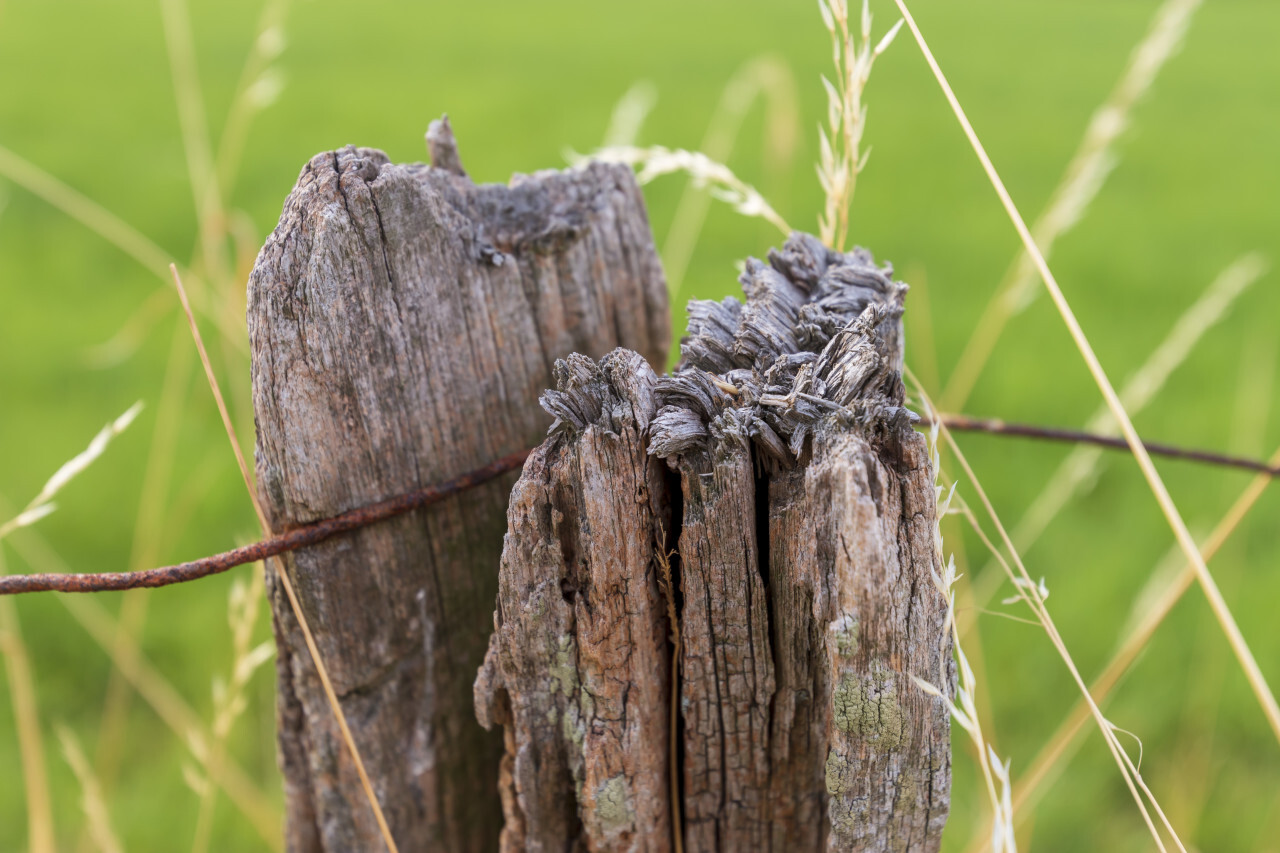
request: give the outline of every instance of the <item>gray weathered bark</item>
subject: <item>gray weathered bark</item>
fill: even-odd
[[[638,359],[616,352],[597,367],[578,357],[557,371],[559,389],[543,399],[558,421],[515,487],[502,565],[495,632],[475,689],[480,720],[506,727],[504,850],[670,850],[677,806],[684,813],[677,827],[687,851],[937,850],[950,803],[949,719],[944,705],[914,686],[913,675],[952,691],[954,678],[944,596],[936,589],[936,501],[927,448],[903,405],[901,334],[903,287],[861,250],[844,256],[796,234],[766,264],[749,260],[743,280],[747,301],[694,302],[680,369],[653,383],[653,404],[634,391],[652,383]],[[603,715],[596,699],[601,667],[580,651],[608,613],[626,612],[626,632],[614,636],[606,684],[625,699]],[[678,603],[679,679],[675,698],[651,643],[666,630],[666,594]],[[643,546],[665,530],[678,537],[674,590],[655,582],[661,554]],[[664,774],[658,721],[674,707],[676,783]],[[607,821],[600,821],[602,788],[581,769],[599,763],[630,770],[607,778]],[[675,471],[662,493],[637,444]],[[670,815],[655,806],[655,789],[664,788]],[[583,531],[604,544],[582,549]],[[660,507],[672,505],[670,528]]]
[[[466,177],[446,123],[427,135],[435,166],[391,164],[380,151],[350,147],[316,156],[303,170],[249,280],[249,310],[259,487],[272,525],[279,531],[460,474],[537,443],[549,421],[536,404],[558,358],[577,351],[599,357],[622,344],[661,368],[670,335],[666,291],[639,191],[627,168],[603,165],[517,177],[510,186],[476,186]],[[291,555],[284,560],[400,850],[493,850],[501,824],[497,779],[502,740],[482,730],[474,718],[471,685],[488,637],[512,474],[437,505]],[[288,847],[292,851],[381,850],[381,839],[273,566],[267,570],[279,652],[279,746],[286,793]]]
[[[567,851],[581,834],[601,850],[666,850],[673,824],[667,792],[670,694],[666,607],[659,593],[658,532],[671,525],[662,464],[647,454],[643,434],[654,411],[654,374],[638,355],[619,349],[600,363],[575,355],[556,372],[562,395],[551,394],[551,411],[562,415],[553,430],[557,437],[535,450],[512,494],[498,599],[505,605],[476,687],[477,711],[486,728],[500,721],[506,728],[508,750],[503,762],[502,786],[506,820],[502,850]]]

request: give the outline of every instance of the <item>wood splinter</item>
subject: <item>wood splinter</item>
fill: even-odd
[[[955,690],[945,602],[931,576],[941,571],[934,485],[927,447],[903,404],[901,315],[906,288],[864,250],[838,254],[808,235],[795,234],[765,263],[751,259],[742,278],[746,300],[693,301],[680,366],[658,379],[639,356],[619,349],[598,362],[576,355],[556,365],[557,389],[543,394],[542,405],[556,419],[545,442],[533,452],[511,497],[494,630],[475,688],[478,717],[485,726],[503,725],[506,747],[500,783],[505,815],[502,850],[667,851],[678,833],[685,851],[937,850],[950,803],[949,717],[943,703],[916,688],[912,676]],[[678,697],[671,697],[669,619],[659,582],[658,531],[672,531],[680,643]],[[671,790],[668,742],[675,737],[679,790]]]

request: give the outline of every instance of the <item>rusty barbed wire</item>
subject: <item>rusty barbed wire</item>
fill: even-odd
[[[340,534],[362,528],[436,503],[520,467],[532,452],[532,448],[505,456],[488,465],[446,481],[348,511],[250,545],[176,565],[131,572],[13,575],[0,576],[0,595],[53,591],[71,593],[116,591],[167,586],[207,577],[243,565],[321,543]],[[952,430],[993,434],[1059,442],[1089,444],[1113,450],[1130,450],[1125,439],[1077,430],[1037,426],[952,414],[941,414],[941,424]],[[1252,459],[1152,442],[1143,442],[1148,452],[1153,455],[1251,471],[1280,478],[1280,468]],[[919,426],[931,426],[929,419],[921,419]]]

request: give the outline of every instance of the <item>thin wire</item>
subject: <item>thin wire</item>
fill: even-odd
[[[1079,430],[1011,423],[998,419],[983,419],[961,414],[939,414],[942,424],[954,431],[978,432],[1061,442],[1089,444],[1105,448],[1126,451],[1130,449],[1126,439]],[[1280,466],[1265,461],[1202,450],[1186,448],[1143,440],[1143,445],[1149,454],[1239,469],[1265,474],[1271,477],[1280,477]],[[921,422],[922,427],[930,425],[926,420]]]
[[[500,459],[489,465],[445,482],[429,486],[373,504],[357,508],[337,516],[306,525],[252,544],[185,563],[142,571],[106,573],[53,573],[0,576],[0,595],[50,591],[73,593],[116,591],[138,588],[154,588],[195,580],[226,571],[234,567],[262,560],[323,542],[335,536],[426,507],[520,467],[530,452],[526,450]]]
[[[490,464],[448,480],[308,524],[249,545],[183,563],[141,571],[102,573],[51,573],[0,576],[0,595],[53,591],[71,593],[119,591],[137,588],[155,588],[196,580],[239,566],[318,544],[340,534],[368,526],[435,503],[520,467],[532,450],[527,449],[502,458]],[[1123,439],[1081,431],[1028,425],[954,414],[938,414],[941,424],[948,429],[1064,442],[1089,443],[1113,449],[1128,449]],[[1269,462],[1156,443],[1145,444],[1149,452],[1169,457],[1260,472],[1262,481],[1280,476],[1280,458]],[[926,417],[919,424],[926,427],[932,422]]]

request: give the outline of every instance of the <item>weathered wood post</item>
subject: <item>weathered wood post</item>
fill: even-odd
[[[944,598],[931,579],[942,568],[935,544],[936,498],[925,438],[912,430],[901,379],[903,286],[864,251],[843,255],[795,234],[766,264],[749,260],[742,280],[747,301],[694,302],[681,365],[673,375],[657,379],[641,357],[619,349],[599,362],[578,355],[562,363],[542,405],[557,418],[548,438],[531,456],[512,494],[493,637],[475,688],[480,720],[505,728],[503,850],[667,851],[679,835],[685,851],[937,851],[950,803],[949,721],[946,708],[914,686],[912,675],[953,690],[954,675]],[[669,678],[674,654],[680,678]]]
[[[427,134],[434,166],[391,164],[382,152],[352,147],[315,156],[304,169],[250,278],[248,295],[259,487],[273,527],[282,530],[459,475],[539,442],[550,420],[536,404],[558,358],[578,351],[597,357],[624,345],[661,368],[670,340],[666,288],[638,188],[626,167],[602,165],[519,177],[509,186],[478,186],[466,178],[446,121]],[[495,848],[502,820],[497,785],[501,738],[480,728],[473,713],[472,683],[491,629],[511,475],[437,505],[289,556],[284,559],[400,850],[487,851]],[[288,848],[292,851],[369,851],[383,846],[290,607],[268,570],[278,651],[279,748],[286,793]]]

